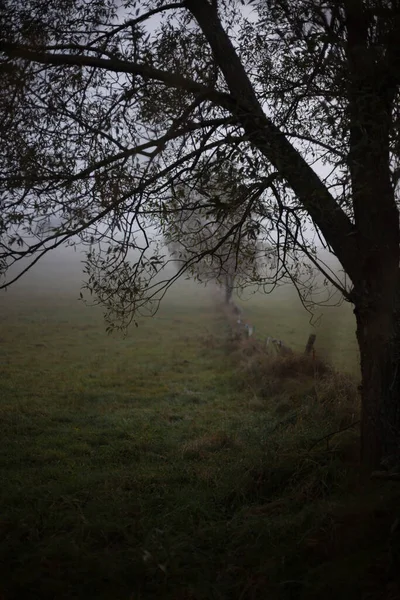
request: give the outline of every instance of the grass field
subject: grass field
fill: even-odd
[[[301,303],[296,292],[292,287],[286,285],[276,289],[271,296],[259,293],[255,295],[244,291],[240,304],[244,311],[245,316],[254,324],[257,336],[263,338],[269,335],[282,340],[289,346],[298,351],[303,351],[309,334],[314,332],[317,336],[316,349],[320,357],[333,363],[338,368],[353,374],[357,377],[359,372],[359,357],[355,333],[356,323],[351,304],[344,302],[336,307],[337,297],[332,300],[332,306],[314,306],[311,313],[307,312]]]
[[[315,378],[284,376],[269,397],[256,383],[246,347],[241,354],[230,350],[227,318],[204,291],[183,285],[168,300],[155,318],[144,320],[125,337],[105,335],[101,312],[75,302],[75,293],[19,290],[1,298],[0,334],[1,506],[0,600],[48,599],[173,600],[222,600],[382,598],[389,528],[400,499],[395,483],[360,483],[356,464],[357,430],[354,426],[328,440],[320,439],[353,418],[346,403],[355,386],[348,377],[338,376],[316,382]],[[309,332],[308,319],[292,302],[262,300],[259,296],[242,304],[261,338],[268,333],[302,349]],[[357,365],[351,314],[345,307],[340,327],[331,315],[317,332],[317,348],[338,364]]]

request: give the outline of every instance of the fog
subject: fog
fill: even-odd
[[[58,248],[53,250],[47,254],[35,265],[17,281],[7,288],[4,294],[23,293],[28,293],[37,295],[46,294],[53,292],[58,292],[78,297],[80,288],[84,280],[83,267],[84,254],[81,250],[70,247],[68,248]],[[11,269],[7,275],[8,280],[19,273],[28,263],[20,263],[18,266]]]
[[[332,286],[325,288],[321,284],[314,295],[317,305],[311,307],[311,313],[305,309],[294,286],[290,284],[285,284],[266,294],[252,287],[247,288],[239,293],[236,300],[243,310],[244,318],[254,325],[257,337],[265,339],[269,335],[279,338],[296,350],[302,351],[310,333],[317,333],[317,346],[324,358],[335,363],[338,367],[353,371],[357,371],[358,357],[355,335],[355,321],[350,304],[343,301],[339,292],[332,295]],[[31,303],[44,303],[48,306],[61,300],[82,305],[82,310],[91,311],[96,309],[79,302],[80,291],[85,279],[83,271],[85,254],[81,249],[72,247],[53,250],[31,269],[19,280],[0,294],[0,305],[4,315],[15,300],[27,310]],[[216,287],[210,283],[206,286],[189,281],[182,277],[168,291],[157,314],[157,319],[164,314],[179,316],[179,312],[191,310],[196,311],[199,305],[216,303]],[[321,252],[324,261],[341,277],[340,267],[335,258],[325,252]],[[139,326],[145,326],[146,319],[138,317]],[[174,269],[170,266],[168,270],[169,275],[174,275]],[[322,302],[331,296],[328,306]],[[318,276],[320,284],[323,277]],[[90,296],[85,295],[90,302]]]

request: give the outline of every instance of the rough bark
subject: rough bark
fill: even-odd
[[[397,290],[391,298],[372,298],[368,305],[362,303],[354,310],[357,321],[357,335],[360,351],[362,379],[361,450],[362,464],[369,469],[381,467],[392,468],[400,466],[400,293],[399,275],[397,276]]]

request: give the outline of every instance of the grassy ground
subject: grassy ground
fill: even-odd
[[[254,381],[261,369],[248,346],[231,347],[226,317],[205,294],[180,291],[153,320],[145,320],[125,338],[106,336],[100,312],[76,304],[71,297],[53,292],[51,297],[18,294],[2,300],[0,323],[0,416],[1,428],[0,599],[113,599],[219,600],[381,598],[387,559],[388,533],[400,496],[394,483],[360,483],[356,466],[357,430],[353,427],[327,440],[320,438],[353,420],[352,382],[346,377],[320,379],[274,371]],[[253,304],[253,316],[261,309]]]
[[[286,285],[275,290],[272,295],[252,294],[248,291],[243,292],[240,304],[247,319],[254,325],[258,337],[271,336],[282,340],[291,347],[299,351],[303,351],[309,334],[314,332],[317,337],[316,349],[320,357],[334,363],[339,369],[358,375],[359,371],[359,357],[355,332],[356,324],[352,306],[345,302],[339,305],[335,305],[339,298],[335,296],[332,300],[332,306],[314,306],[311,313],[307,312],[302,305],[295,290]]]

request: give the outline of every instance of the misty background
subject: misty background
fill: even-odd
[[[358,374],[358,353],[355,334],[356,325],[351,304],[343,301],[339,292],[335,292],[331,286],[323,287],[322,277],[317,276],[318,285],[313,296],[316,303],[309,313],[305,308],[294,285],[287,283],[280,285],[268,294],[251,286],[235,294],[235,301],[242,308],[245,320],[254,326],[257,339],[265,339],[270,336],[280,339],[295,350],[302,351],[311,332],[317,335],[316,350],[322,358],[332,362],[337,368]],[[87,305],[80,300],[80,290],[85,281],[84,266],[85,253],[81,246],[54,249],[48,253],[19,280],[0,294],[0,307],[3,319],[7,320],[7,312],[16,306],[28,314],[33,305],[50,307],[52,301],[76,304],[76,310],[102,312],[102,308]],[[149,318],[177,320],[183,312],[200,310],[207,306],[212,310],[219,302],[215,284],[211,282],[205,285],[188,280],[183,276],[169,289],[154,317],[137,317],[139,327],[146,328]],[[340,266],[330,254],[320,249],[320,256],[340,276]],[[172,276],[176,270],[173,265],[168,265],[164,273]],[[135,336],[136,328],[132,325],[128,332],[129,337]],[[84,291],[84,297],[89,303],[94,300]]]

